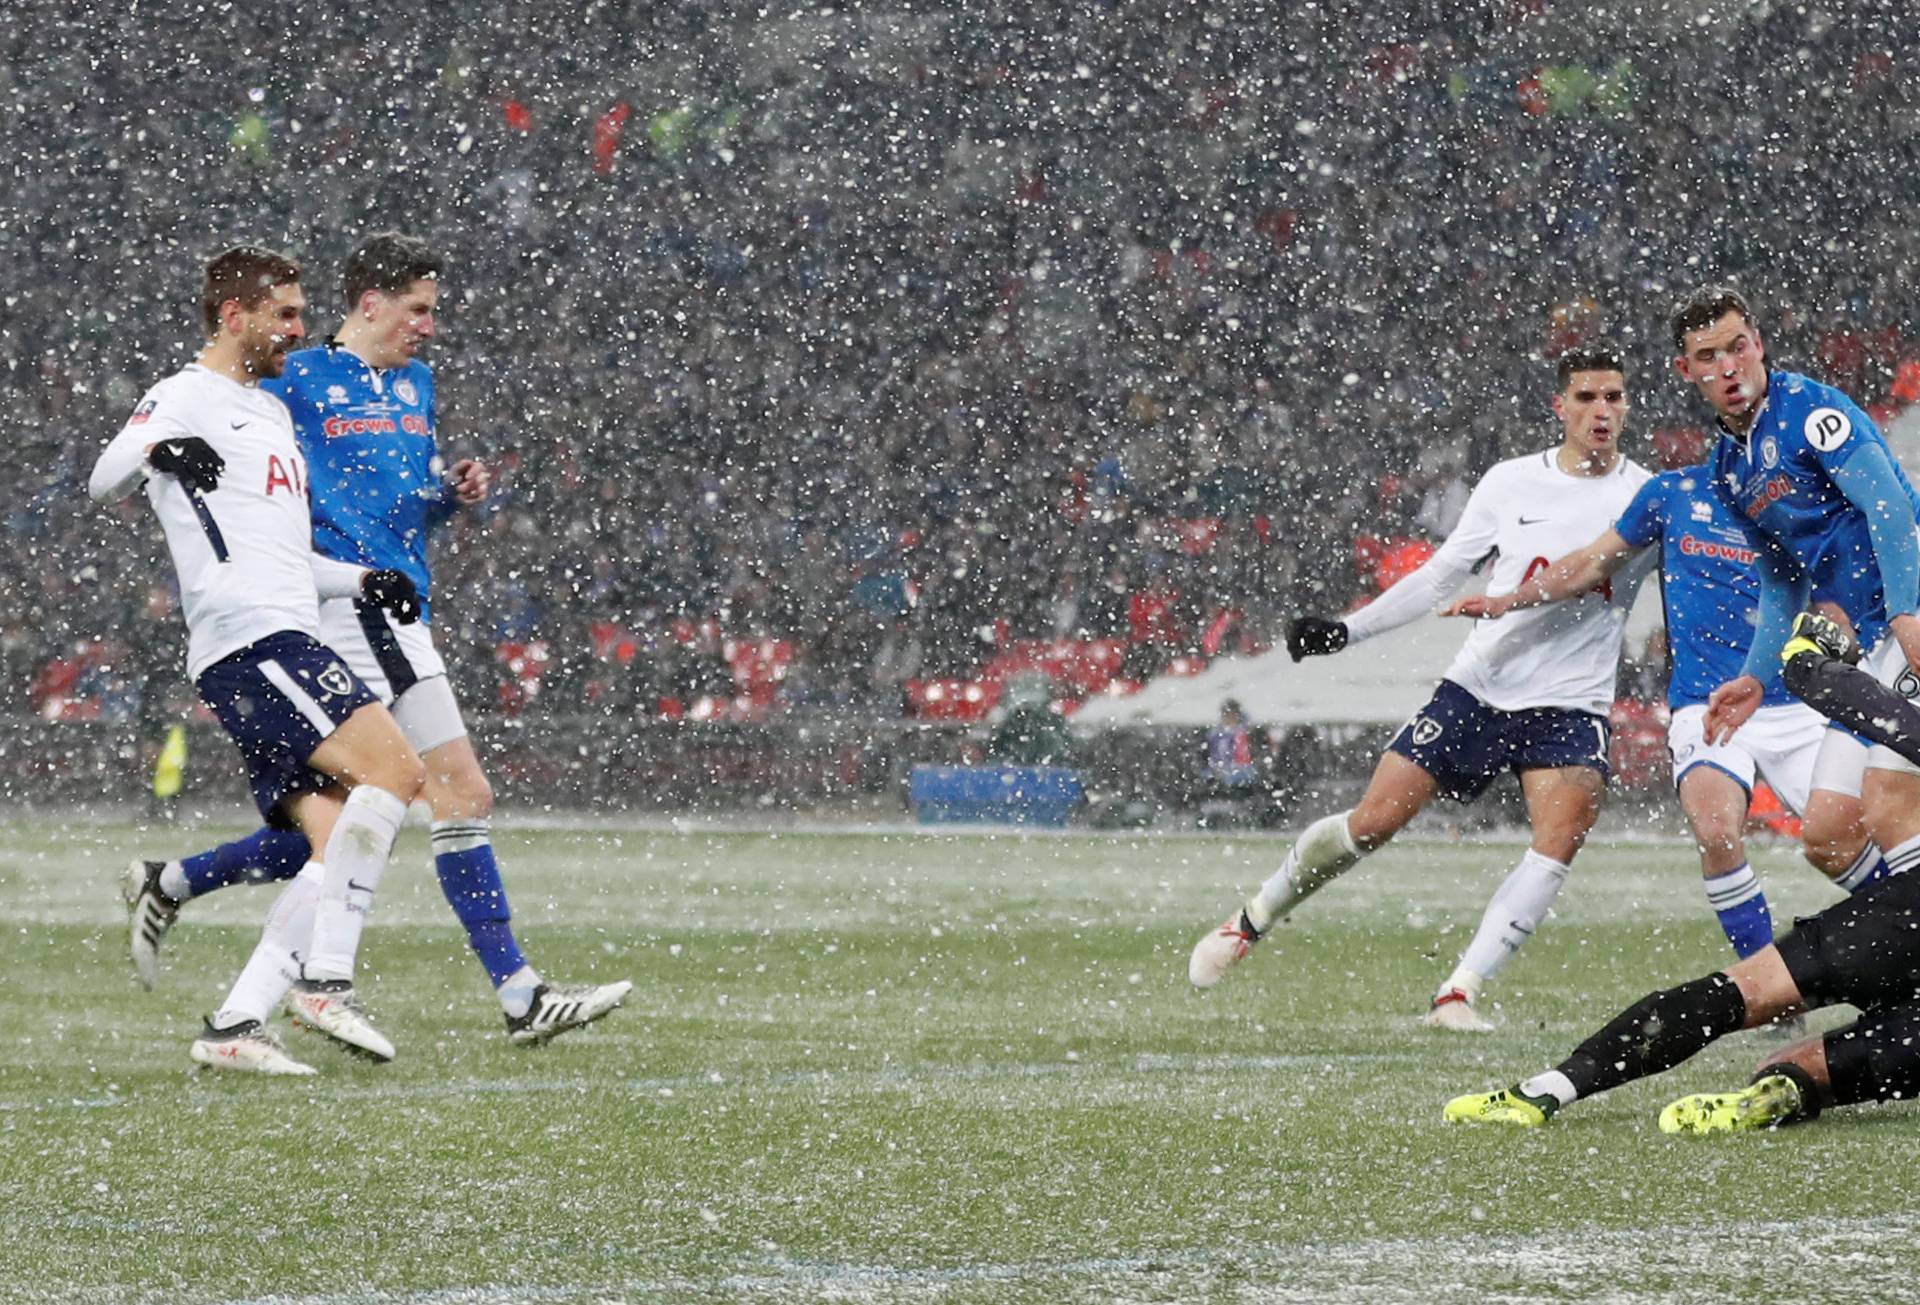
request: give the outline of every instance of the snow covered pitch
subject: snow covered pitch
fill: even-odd
[[[256,1302],[370,1305],[757,1299],[883,1301],[1733,1300],[1781,1283],[1863,1299],[1902,1298],[1920,1270],[1920,1184],[1912,1176],[1920,1108],[1837,1111],[1811,1128],[1704,1143],[1661,1136],[1654,1114],[1673,1095],[1742,1082],[1760,1044],[1734,1037],[1677,1072],[1585,1104],[1537,1135],[1446,1127],[1438,1115],[1446,1098],[1539,1068],[1645,988],[1718,965],[1726,946],[1703,902],[1691,850],[1676,844],[1596,844],[1583,853],[1557,916],[1509,972],[1492,1009],[1501,1031],[1469,1040],[1416,1028],[1435,966],[1455,950],[1513,849],[1431,841],[1394,846],[1302,910],[1216,992],[1194,994],[1184,973],[1194,931],[1279,859],[1280,839],[687,832],[501,821],[522,936],[553,969],[636,979],[626,1010],[538,1052],[515,1048],[432,880],[423,831],[404,832],[363,951],[365,993],[400,1048],[392,1066],[353,1063],[295,1031],[285,1035],[321,1074],[287,1082],[192,1073],[186,1044],[249,945],[263,898],[243,889],[187,908],[154,993],[130,982],[113,876],[130,856],[199,845],[206,833],[15,814],[0,820],[0,897],[9,908],[0,1022],[0,1173],[9,1219],[0,1247],[0,1303]],[[1784,849],[1755,858],[1783,923],[1831,894]]]

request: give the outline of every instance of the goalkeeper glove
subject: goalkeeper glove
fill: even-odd
[[[416,587],[405,573],[396,569],[371,570],[361,582],[361,591],[366,600],[389,612],[402,624],[410,624],[418,621],[422,612]]]
[[[1291,658],[1296,664],[1308,656],[1329,655],[1341,651],[1347,644],[1349,636],[1345,623],[1314,616],[1300,616],[1289,622],[1286,643]]]
[[[167,439],[156,443],[147,455],[147,463],[157,471],[172,475],[186,488],[206,492],[214,491],[225,466],[224,459],[203,439],[193,436]]]

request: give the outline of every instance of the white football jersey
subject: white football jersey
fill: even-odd
[[[1604,477],[1580,476],[1561,471],[1553,449],[1497,463],[1478,482],[1454,531],[1424,567],[1421,579],[1437,596],[1450,592],[1477,566],[1491,558],[1492,569],[1485,592],[1495,596],[1513,592],[1529,577],[1559,558],[1594,541],[1613,525],[1650,473],[1622,456]],[[1594,591],[1564,601],[1512,612],[1497,620],[1477,621],[1445,675],[1488,705],[1503,710],[1556,707],[1606,714],[1611,708],[1626,618],[1655,549]],[[1386,596],[1346,618],[1351,638],[1358,640],[1409,620]]]
[[[93,469],[88,491],[97,500],[121,499],[142,481],[162,527],[179,580],[188,635],[188,672],[192,679],[217,661],[277,631],[299,631],[318,637],[320,587],[330,594],[356,592],[363,569],[318,557],[313,551],[306,469],[287,410],[278,398],[194,363],[159,382],[148,391],[121,432],[111,440]],[[174,476],[152,471],[145,450],[164,439],[197,436],[226,461],[216,488],[204,494],[184,487]]]

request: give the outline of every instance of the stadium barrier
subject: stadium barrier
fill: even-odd
[[[470,719],[475,745],[504,807],[718,813],[828,807],[844,802],[907,815],[909,774],[914,766],[976,764],[990,760],[991,730],[981,725],[939,721],[792,720],[764,724],[667,722],[583,715],[542,717],[477,717]],[[0,798],[14,803],[71,805],[143,803],[151,788],[159,738],[143,745],[126,722],[43,719],[21,716],[0,718]],[[1154,726],[1108,730],[1080,737],[1075,744],[1094,815],[1115,801],[1145,803],[1156,814],[1196,809],[1214,790],[1205,765],[1205,729]],[[1289,729],[1261,760],[1267,817],[1282,816],[1303,802],[1319,806],[1356,797],[1388,732],[1384,728],[1343,726]],[[230,741],[209,722],[189,721],[180,799],[189,804],[248,803],[244,777]]]
[[[832,720],[688,724],[582,715],[471,719],[474,741],[504,809],[755,816],[790,814],[911,820],[909,777],[914,766],[976,764],[990,760],[991,731],[981,726],[944,722]],[[1260,780],[1251,793],[1225,794],[1207,772],[1204,728],[1121,727],[1080,736],[1074,744],[1088,799],[1081,821],[1101,828],[1191,821],[1197,813],[1215,812],[1214,822],[1253,828],[1288,826],[1357,801],[1391,726],[1299,726],[1278,732],[1272,747],[1259,755]],[[48,721],[25,716],[0,718],[0,804],[129,808],[146,803],[161,739],[143,745],[123,721]],[[237,820],[249,806],[244,777],[230,742],[209,722],[191,722],[180,800],[189,813],[230,807]],[[1516,785],[1504,782],[1471,808],[1437,803],[1436,820],[1448,828],[1476,829],[1524,821]],[[1640,790],[1616,792],[1608,804],[1618,817],[1671,805],[1663,783]]]

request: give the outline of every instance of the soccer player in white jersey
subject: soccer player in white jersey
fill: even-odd
[[[261,940],[228,996],[190,1048],[191,1059],[207,1066],[275,1074],[310,1074],[313,1069],[289,1057],[265,1025],[283,999],[294,1020],[375,1061],[391,1060],[395,1049],[360,1009],[352,978],[362,927],[408,805],[424,786],[424,767],[384,706],[318,638],[320,596],[359,594],[404,620],[419,614],[413,584],[404,574],[332,561],[313,552],[305,465],[285,405],[257,388],[259,379],[281,373],[288,350],[304,336],[299,264],[273,251],[242,245],[214,257],[206,266],[202,315],[209,339],[195,361],[150,389],[93,469],[89,489],[96,501],[118,500],[144,484],[178,574],[188,632],[188,670],[200,695],[241,749],[258,809],[270,823],[298,825],[322,857],[305,865],[276,899]]]
[[[1241,908],[1197,943],[1190,959],[1190,982],[1210,989],[1303,900],[1393,838],[1437,795],[1472,801],[1504,770],[1518,774],[1532,826],[1531,846],[1489,902],[1474,938],[1432,1000],[1424,1022],[1443,1029],[1485,1032],[1493,1027],[1474,1007],[1482,990],[1543,921],[1598,813],[1608,770],[1608,719],[1626,614],[1643,570],[1637,568],[1577,599],[1475,626],[1431,699],[1392,740],[1357,807],[1317,820],[1295,842],[1277,871]],[[1476,568],[1493,559],[1489,593],[1510,592],[1573,546],[1590,539],[1617,518],[1649,474],[1619,452],[1628,403],[1622,356],[1613,345],[1572,350],[1560,360],[1552,407],[1564,430],[1559,446],[1497,464],[1479,481],[1455,530],[1427,563],[1341,622],[1307,615],[1291,622],[1287,641],[1293,658],[1327,654],[1427,615]]]
[[[363,239],[347,260],[343,286],[349,311],[337,335],[323,346],[294,352],[280,377],[262,383],[287,405],[309,467],[315,548],[329,558],[408,574],[421,601],[418,621],[397,624],[360,597],[328,598],[320,604],[320,637],[386,705],[426,767],[436,878],[499,997],[510,1041],[533,1046],[600,1019],[623,1002],[631,983],[565,984],[544,980],[521,951],[490,837],[492,794],[433,638],[428,538],[462,506],[482,502],[491,482],[485,464],[465,458],[444,470],[436,441],[437,409],[432,370],[417,354],[435,336],[442,259],[425,241],[384,231]],[[163,938],[184,902],[234,883],[289,877],[311,853],[297,832],[268,828],[179,861],[135,860],[122,884],[130,909],[130,953],[141,981],[151,987]]]

